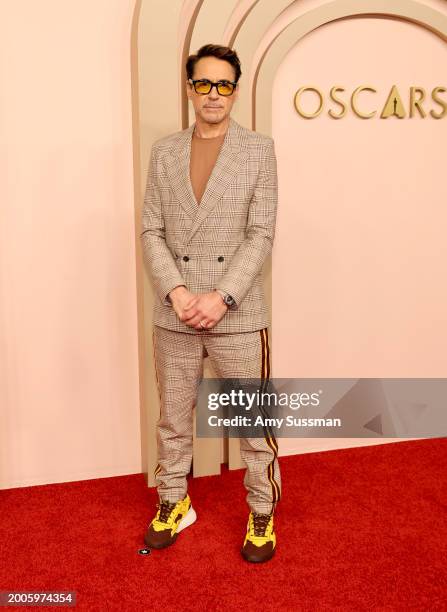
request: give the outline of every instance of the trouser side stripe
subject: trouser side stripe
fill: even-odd
[[[153,355],[155,374],[159,398],[159,416],[161,419],[161,409],[162,399],[160,386],[159,381],[157,365],[155,354],[155,337],[154,328],[152,328]],[[155,478],[161,469],[161,466],[158,462],[154,471],[154,476]]]
[[[272,450],[274,455],[272,460],[268,466],[268,477],[272,487],[272,496],[273,500],[272,509],[273,509],[275,502],[279,501],[280,497],[280,491],[278,483],[274,480],[274,463],[277,456],[277,451],[278,449],[276,441],[269,427],[265,425],[264,429],[265,439],[268,445]],[[269,353],[267,329],[260,329],[261,339],[261,380],[267,382],[270,371],[269,360]],[[265,383],[261,382],[261,390],[264,391]],[[266,414],[260,405],[260,410],[264,417]]]

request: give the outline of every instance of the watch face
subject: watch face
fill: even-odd
[[[235,302],[231,295],[227,295],[225,298],[225,303],[228,305],[233,305]]]

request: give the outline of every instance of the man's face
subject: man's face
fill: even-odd
[[[212,88],[209,94],[199,94],[195,92],[194,87],[187,82],[187,96],[192,102],[195,111],[196,117],[205,122],[211,124],[219,124],[229,116],[233,105],[237,99],[239,86],[236,87],[231,96],[223,96],[218,94],[216,87]],[[214,82],[225,80],[234,82],[235,76],[235,72],[233,67],[229,62],[213,57],[204,57],[197,61],[194,69],[193,80],[204,79]]]

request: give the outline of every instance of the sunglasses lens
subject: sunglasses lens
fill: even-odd
[[[209,93],[211,88],[211,84],[209,82],[205,81],[199,81],[195,83],[195,90],[196,92],[201,94],[205,94]]]
[[[234,86],[230,83],[219,83],[218,86],[218,91],[220,95],[231,95],[233,92]]]

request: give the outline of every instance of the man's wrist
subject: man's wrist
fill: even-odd
[[[221,297],[225,305],[229,308],[233,307],[236,303],[234,299],[231,295],[224,291],[220,289],[215,289],[215,290]]]
[[[222,301],[227,307],[228,310],[229,306],[225,304],[225,292],[222,291],[217,289],[214,289],[215,292],[219,295],[222,300]]]
[[[168,295],[168,300],[172,302],[172,298],[178,293],[180,293],[184,290],[187,290],[187,287],[184,285],[178,285],[170,291]]]

